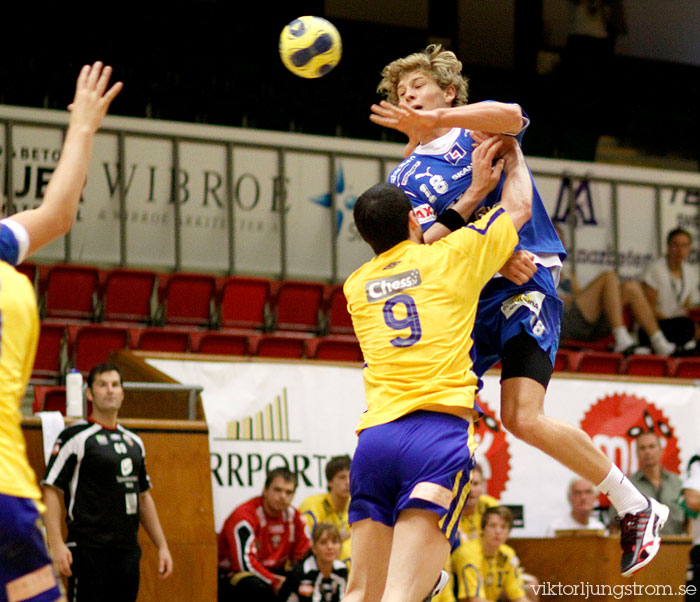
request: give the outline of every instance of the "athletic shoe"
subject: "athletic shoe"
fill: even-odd
[[[651,562],[659,550],[660,544],[659,532],[664,525],[669,515],[669,508],[652,498],[648,498],[649,504],[645,510],[634,514],[627,514],[620,519],[622,556],[621,563],[621,576],[629,577]]]
[[[449,580],[449,574],[445,570],[441,570],[441,573],[433,588],[430,593],[422,602],[430,602],[431,599],[436,596],[444,589],[447,584]]]

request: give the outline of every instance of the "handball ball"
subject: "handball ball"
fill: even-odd
[[[289,23],[283,30],[280,36],[279,49],[282,62],[295,75],[305,78],[318,78],[330,72],[339,62],[342,52],[342,44],[340,34],[332,23],[322,18],[313,16],[302,16]]]

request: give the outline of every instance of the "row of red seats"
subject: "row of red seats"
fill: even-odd
[[[582,351],[560,348],[557,354],[555,365],[555,371],[575,372],[595,374],[647,376],[665,378],[669,377],[682,378],[700,379],[700,357],[685,357],[673,358],[665,356],[651,355],[634,355],[626,357],[622,354],[607,351],[587,350]]]
[[[41,318],[46,321],[87,321],[209,328],[243,328],[268,332],[276,330],[339,334],[352,334],[352,327],[341,285],[327,285],[321,282],[286,280],[280,282],[264,278],[238,276],[218,277],[210,274],[178,273],[169,274],[152,271],[121,268],[101,270],[96,267],[61,264],[50,266],[23,264],[19,268],[34,282],[40,302]]]
[[[353,335],[327,335],[318,337],[308,333],[258,333],[226,331],[207,331],[152,327],[129,327],[99,324],[65,324],[43,323],[32,376],[34,381],[58,381],[70,365],[85,374],[96,364],[107,360],[111,351],[122,349],[184,353],[201,353],[223,355],[300,358],[357,361],[362,360],[359,344]]]

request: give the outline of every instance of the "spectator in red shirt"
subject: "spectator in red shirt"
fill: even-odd
[[[268,602],[276,600],[277,593],[286,579],[286,571],[305,556],[311,546],[305,532],[305,524],[298,510],[290,506],[297,484],[297,476],[285,468],[278,468],[268,472],[262,496],[254,498],[237,507],[226,520],[218,537],[219,573],[219,602],[244,601]]]

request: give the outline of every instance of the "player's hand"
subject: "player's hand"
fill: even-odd
[[[73,561],[70,549],[62,541],[50,547],[51,555],[61,575],[68,577],[72,575],[71,566]]]
[[[410,141],[422,141],[437,125],[438,115],[436,110],[415,110],[403,104],[396,106],[385,100],[371,106],[372,113],[369,117],[371,121],[385,127],[398,130],[407,135]]]
[[[528,251],[524,250],[516,250],[499,271],[503,276],[515,284],[520,285],[526,284],[534,275],[537,270],[537,266],[534,261],[534,255]]]
[[[158,550],[159,565],[158,574],[159,578],[164,579],[168,578],[172,573],[173,567],[173,563],[171,555],[167,547],[164,547]]]
[[[492,136],[473,150],[472,155],[472,180],[470,186],[470,190],[475,197],[482,199],[490,192],[494,189],[500,180],[504,165],[504,161],[497,158],[501,155],[503,143],[499,136]]]
[[[286,580],[286,577],[279,575],[273,575],[273,581],[272,586],[275,593],[275,594],[279,593],[280,590],[282,586]]]
[[[91,66],[86,64],[81,70],[77,81],[74,99],[67,109],[71,112],[70,126],[82,127],[93,133],[98,130],[111,103],[123,87],[122,81],[115,83],[107,91],[107,86],[112,73],[112,68],[98,61]]]

